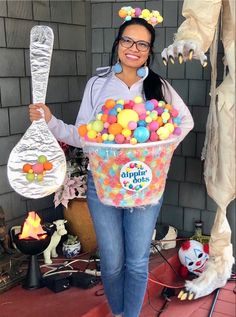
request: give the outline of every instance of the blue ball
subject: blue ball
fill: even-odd
[[[142,143],[146,142],[149,138],[150,134],[149,130],[145,127],[139,126],[141,127],[137,127],[134,131],[134,135],[133,133],[134,138],[136,138],[138,143]]]
[[[147,111],[152,111],[154,108],[154,104],[150,101],[146,101],[145,103],[145,107]]]
[[[137,123],[137,125],[142,127],[146,127],[147,123],[145,120],[139,120]]]

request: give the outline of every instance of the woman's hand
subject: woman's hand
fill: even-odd
[[[44,112],[44,118],[47,124],[51,119],[52,118],[52,114],[49,108],[49,107],[44,104],[40,103],[37,104],[30,104],[29,107],[29,117],[31,121],[32,122],[36,120],[36,121],[42,118],[43,118],[42,110]],[[41,108],[41,111],[40,110]]]

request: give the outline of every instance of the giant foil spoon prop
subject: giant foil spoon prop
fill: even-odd
[[[21,139],[12,150],[9,157],[7,168],[8,177],[10,184],[15,191],[24,197],[33,199],[45,197],[55,192],[62,184],[64,180],[66,172],[66,161],[64,153],[57,141],[48,128],[44,118],[33,122]],[[50,66],[53,47],[53,43],[54,37],[52,29],[46,26],[36,26],[32,28],[30,35],[30,59],[32,82],[32,93],[33,103],[45,103],[45,102]],[[44,115],[42,110],[43,118]]]

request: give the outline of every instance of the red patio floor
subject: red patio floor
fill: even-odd
[[[96,292],[102,290],[102,285],[98,285],[90,289],[85,290],[73,287],[63,292],[55,293],[47,288],[43,288],[35,290],[25,290],[19,285],[1,294],[0,295],[0,316],[3,317],[89,317],[112,317],[105,296],[96,296]],[[208,317],[213,298],[213,294],[201,299],[190,301],[179,301],[176,296],[172,298],[167,308],[161,315],[161,317]],[[235,303],[235,294],[232,292],[235,287],[235,282],[228,282],[226,286],[220,291],[212,317],[235,317],[236,304]],[[144,303],[140,317],[156,317],[164,302],[161,292],[163,286],[149,281]],[[159,255],[151,256],[150,263],[150,278],[154,280],[158,280],[166,284],[175,285],[183,283],[177,279],[175,274],[170,267]],[[167,251],[162,251],[172,265],[177,269],[179,264],[175,248]],[[180,290],[176,290],[177,295]]]

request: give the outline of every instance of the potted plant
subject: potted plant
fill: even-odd
[[[59,143],[64,151],[66,157],[67,169],[67,173],[63,183],[61,187],[55,192],[54,199],[54,203],[56,208],[60,203],[67,209],[69,201],[75,198],[86,198],[87,182],[87,173],[88,159],[83,153],[82,149],[69,146],[63,143]]]
[[[67,258],[71,258],[79,254],[81,249],[81,245],[80,241],[79,241],[77,236],[72,235],[68,234],[68,236],[66,240],[63,243],[62,251],[64,256]]]
[[[67,221],[67,227],[70,234],[78,237],[84,252],[91,252],[95,250],[97,245],[95,233],[92,221],[86,200],[87,180],[87,174],[88,158],[84,154],[81,148],[77,148],[61,143],[60,144],[65,153],[67,164],[67,172],[63,185],[55,192],[54,199],[54,203],[56,208],[59,204],[63,204],[63,209],[64,217]]]

